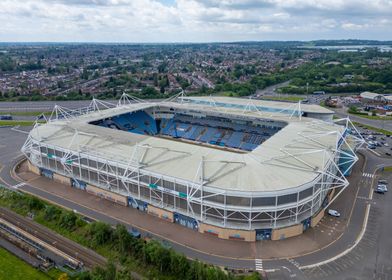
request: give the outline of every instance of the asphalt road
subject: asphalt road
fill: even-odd
[[[55,105],[58,105],[70,109],[77,109],[83,107],[87,107],[91,102],[91,100],[81,100],[79,101],[45,101],[35,102],[31,101],[21,102],[0,102],[0,112],[47,112],[52,111]],[[115,104],[119,101],[117,100],[104,100],[108,102]]]
[[[366,252],[358,253],[356,249],[366,245],[368,241],[372,243],[374,252],[379,254],[383,249],[387,255],[392,249],[388,240],[388,234],[392,229],[392,225],[388,220],[388,212],[391,207],[387,200],[388,194],[384,198],[374,197],[369,200],[370,187],[373,180],[371,176],[380,164],[392,164],[390,158],[380,158],[365,149],[366,163],[363,169],[358,171],[358,175],[352,176],[352,181],[357,177],[357,183],[350,186],[336,201],[332,207],[339,209],[350,205],[344,198],[349,198],[350,191],[358,190],[358,195],[351,218],[346,231],[340,239],[324,249],[304,256],[299,256],[292,259],[274,260],[265,260],[262,265],[264,270],[276,270],[268,274],[270,279],[320,279],[316,269],[303,269],[303,267],[323,262],[332,258],[349,248],[354,244],[361,230],[367,205],[370,203],[369,225],[363,238],[355,248],[345,256],[328,264],[316,266],[326,271],[325,266],[338,273],[335,279],[350,279],[348,278],[339,278],[344,272],[350,276],[351,268],[346,264],[334,270],[334,264],[344,260],[348,254],[356,254],[358,258],[363,255],[362,260],[372,261],[367,264],[374,268],[375,273],[385,273],[386,266],[379,266],[381,259],[377,258],[366,259]],[[19,150],[26,137],[24,133],[5,128],[0,128],[0,162],[4,167],[0,173],[0,177],[10,186],[19,184],[10,175],[10,169],[16,162],[16,157],[21,156]],[[234,268],[242,268],[255,269],[255,260],[238,260],[210,255],[179,244],[169,244],[176,250],[190,257],[195,258],[218,265]],[[22,188],[72,209],[76,209],[79,213],[113,224],[119,222],[110,217],[82,206],[33,188],[26,184]],[[379,239],[375,242],[365,236],[374,236],[374,225],[381,227],[382,234],[377,232]],[[327,278],[335,274],[327,272]],[[130,229],[133,225],[127,225]],[[343,270],[347,265],[347,271]],[[387,261],[390,257],[385,256]],[[387,213],[382,215],[379,213]]]
[[[255,94],[250,97],[253,97],[258,98],[264,95],[268,95],[272,96],[273,95],[277,95],[278,93],[276,91],[278,88],[287,86],[288,85],[290,81],[286,81],[284,82],[267,87],[261,90],[257,90]]]
[[[349,115],[351,121],[356,122],[375,127],[380,129],[384,129],[390,131],[392,131],[392,121],[390,120],[379,120],[369,119],[361,117],[354,115]],[[348,113],[346,112],[346,108],[332,108],[330,109],[334,110],[337,116],[343,118],[348,116]]]

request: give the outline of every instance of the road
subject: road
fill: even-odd
[[[386,129],[384,130],[392,131],[392,121],[390,120],[379,120],[369,119],[350,114],[349,116],[351,120],[351,121],[360,123],[374,127],[381,129]],[[332,108],[330,109],[334,110],[337,116],[342,118],[347,116],[348,115],[347,110],[348,109],[344,107],[342,108]]]
[[[258,98],[264,95],[267,95],[272,96],[278,94],[276,91],[278,88],[287,86],[288,85],[290,81],[286,81],[284,82],[267,87],[261,90],[257,90],[255,94],[250,96],[250,97],[254,98]]]
[[[91,100],[81,100],[79,101],[45,101],[35,102],[31,101],[21,102],[0,102],[0,112],[4,113],[9,112],[51,112],[56,104],[63,107],[70,109],[77,109],[83,107],[87,107],[91,102]],[[110,102],[116,104],[119,100],[105,100],[106,102]]]
[[[305,269],[313,264],[317,268],[326,266],[334,271],[334,263],[340,263],[336,260],[322,266],[322,263],[332,259],[336,256],[343,253],[352,254],[358,254],[355,248],[363,246],[372,241],[365,236],[372,235],[373,227],[367,227],[364,237],[358,243],[354,249],[349,252],[345,251],[353,246],[360,235],[367,208],[370,202],[369,225],[374,225],[374,216],[382,220],[382,231],[388,232],[392,231],[392,224],[387,221],[388,215],[380,216],[379,213],[389,209],[389,204],[376,201],[379,197],[369,198],[372,183],[374,183],[373,176],[375,170],[379,164],[391,164],[391,160],[387,158],[380,158],[368,151],[363,151],[366,158],[363,168],[357,165],[355,173],[350,177],[351,185],[336,201],[332,207],[344,213],[349,213],[349,221],[342,237],[324,249],[305,255],[276,260],[272,259],[259,260],[251,259],[237,259],[209,254],[179,243],[168,241],[174,249],[192,258],[196,258],[213,264],[233,268],[245,268],[254,270],[257,263],[265,270],[271,271],[268,279],[317,279],[317,269]],[[10,169],[20,155],[19,148],[26,136],[22,133],[6,128],[1,128],[0,155],[0,162],[4,167],[0,173],[1,178],[10,186],[20,184],[10,174]],[[115,225],[120,221],[104,213],[98,212],[84,206],[51,194],[25,184],[21,189],[28,191],[71,209],[75,209],[81,214]],[[372,245],[377,246],[374,251],[381,250],[384,244],[389,244],[387,240],[382,240]],[[386,268],[377,266],[378,259],[374,259],[371,265],[376,266],[376,272]],[[355,201],[354,207],[350,213],[351,204],[346,201]],[[150,234],[157,239],[162,239],[162,235]],[[261,250],[262,243],[254,245]],[[327,279],[344,279],[337,276]],[[392,245],[388,247],[384,249],[391,251]],[[131,228],[131,224],[127,222],[126,227]],[[337,267],[336,271],[341,272],[342,268]],[[338,260],[344,260],[344,255]],[[347,269],[352,269],[346,263]],[[16,143],[11,146],[7,143]],[[377,206],[372,205],[374,200]],[[370,278],[357,278],[361,280]],[[377,219],[376,225],[380,224]],[[248,246],[241,244],[237,246]],[[334,273],[330,272],[328,277]],[[235,250],[230,253],[235,254]],[[387,238],[385,235],[380,237]]]

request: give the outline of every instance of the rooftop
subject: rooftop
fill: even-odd
[[[287,115],[279,112],[265,114],[256,110],[246,110],[235,108],[218,109],[200,104],[169,102],[162,102],[158,103],[146,102],[126,105],[114,108],[94,112],[69,119],[61,119],[48,122],[33,129],[30,134],[33,138],[49,145],[55,146],[96,155],[121,164],[134,166],[138,165],[143,169],[153,173],[176,178],[183,181],[200,183],[201,171],[205,186],[216,188],[231,193],[240,192],[271,192],[271,194],[293,188],[300,188],[314,180],[325,165],[327,157],[334,155],[334,150],[340,136],[344,132],[344,127],[314,119]],[[191,144],[158,137],[136,134],[89,124],[89,122],[104,118],[157,105],[168,106],[212,114],[219,114],[226,117],[235,116],[274,120],[286,122],[286,126],[251,152],[245,153],[237,153],[232,151]],[[331,111],[316,105],[305,105],[311,110],[328,113]],[[281,102],[257,101],[257,104],[273,106],[284,106]],[[246,99],[213,98],[227,102],[246,102]]]
[[[282,110],[296,110],[298,106],[298,103],[292,103],[277,101],[273,101],[253,99],[237,98],[220,96],[208,97],[202,96],[200,97],[183,97],[183,101],[190,101],[209,102],[213,105],[228,104],[248,106],[256,106],[261,108],[261,112],[264,109],[271,112],[271,109]],[[309,113],[330,114],[334,114],[334,112],[328,109],[318,105],[310,104],[300,104],[301,111]]]

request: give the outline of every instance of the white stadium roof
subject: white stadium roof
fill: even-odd
[[[216,96],[210,97],[201,96],[199,97],[183,97],[184,100],[207,101],[214,103],[236,104],[240,104],[245,106],[249,105],[249,101],[253,105],[264,108],[272,108],[278,110],[284,110],[293,105],[295,106],[299,103],[291,103],[278,101],[274,101],[254,99],[237,98],[220,96]],[[318,105],[312,104],[301,104],[301,109],[303,112],[323,114],[334,114],[334,112],[324,107]]]
[[[203,178],[208,181],[204,185],[228,191],[257,192],[273,192],[301,186],[312,181],[319,175],[318,170],[323,168],[328,156],[334,156],[336,144],[344,131],[344,127],[335,124],[309,118],[299,118],[276,112],[272,114],[253,110],[246,111],[242,109],[230,108],[219,109],[214,107],[198,104],[180,103],[167,101],[158,103],[148,102],[125,105],[114,108],[106,109],[67,119],[59,119],[37,126],[31,131],[30,136],[41,142],[63,148],[92,154],[125,164],[139,162],[143,169],[158,174],[192,182],[197,181],[201,163],[203,159]],[[286,126],[251,152],[239,152],[179,141],[153,136],[141,135],[119,130],[111,129],[89,124],[92,121],[144,108],[148,108],[156,105],[177,108],[187,108],[216,114],[220,112],[226,116],[245,116],[255,118],[260,118],[286,122]],[[288,103],[259,101],[253,101],[262,106],[278,108],[288,107]],[[301,105],[308,110],[321,113],[328,113],[332,112],[318,105]],[[215,97],[214,100],[237,103],[244,103],[248,100]]]

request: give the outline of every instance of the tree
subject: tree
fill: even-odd
[[[158,67],[158,72],[160,73],[164,73],[165,72],[167,67],[167,63],[161,63]]]
[[[58,278],[58,280],[68,280],[69,278],[67,274],[65,273],[64,273],[60,274],[60,276]]]
[[[124,254],[124,253],[128,252],[131,246],[132,237],[131,236],[128,232],[125,226],[120,224],[117,224],[116,228],[113,234],[114,238],[117,242],[117,247],[120,253]]]
[[[185,256],[184,255],[180,255],[177,253],[173,251],[171,251],[170,269],[172,274],[177,275],[179,279],[185,279],[186,276],[190,266],[189,263],[189,262]]]
[[[91,279],[94,280],[114,280],[116,279],[116,275],[117,273],[115,265],[114,266],[113,262],[109,261],[105,267],[101,267],[99,266],[94,268],[94,269],[91,273]]]
[[[47,205],[44,211],[44,218],[49,221],[57,219],[58,217],[61,212],[57,207],[51,205]]]
[[[113,231],[111,227],[107,224],[100,222],[93,222],[95,223],[91,223],[89,227],[88,234],[90,236],[92,245],[95,246],[103,245],[112,239],[112,235]]]
[[[73,230],[76,224],[76,222],[78,218],[73,212],[67,211],[62,211],[64,212],[60,215],[59,224],[62,227],[69,230]]]
[[[29,210],[39,210],[43,208],[44,206],[43,202],[37,198],[35,197],[28,196],[26,199],[27,201],[27,205]]]

